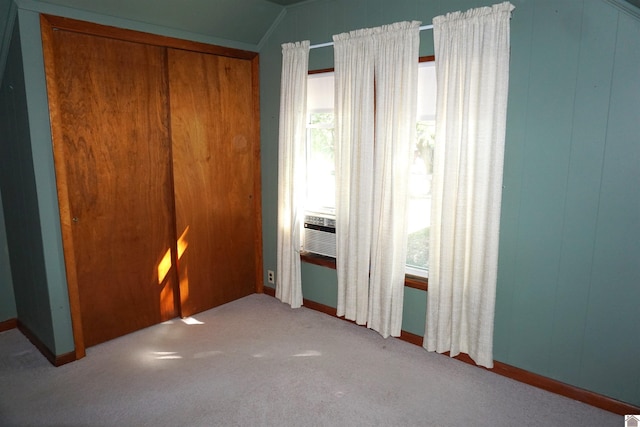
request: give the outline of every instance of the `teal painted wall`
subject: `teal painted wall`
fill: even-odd
[[[613,0],[511,0],[515,7],[511,24],[511,64],[499,270],[494,341],[496,360],[636,405],[640,405],[640,330],[638,323],[640,292],[640,47],[640,11],[628,4],[620,9]],[[281,43],[309,39],[312,44],[330,41],[333,33],[413,19],[428,23],[438,14],[496,3],[476,0],[446,1],[321,0],[288,8],[288,12],[261,51],[261,115],[263,180],[263,229],[265,269],[276,270],[277,152]],[[322,267],[302,265],[304,298],[336,306],[336,272]],[[423,335],[427,293],[407,288],[402,329]],[[332,47],[310,51],[310,70],[333,67]],[[433,54],[432,32],[422,32],[420,55]]]
[[[43,268],[44,277],[36,279],[42,294],[47,296],[48,300],[41,303],[48,307],[49,315],[47,328],[50,328],[50,335],[43,341],[54,354],[59,355],[74,351],[71,320],[66,282],[57,196],[47,101],[43,57],[40,30],[40,18],[38,13],[26,10],[18,9],[18,17],[25,85],[26,104],[29,126],[29,138],[31,142],[31,164],[35,186],[35,197],[34,206],[40,223],[39,236],[42,254],[42,264],[38,263],[38,268]],[[14,275],[14,287],[18,309],[19,320],[23,321],[23,312],[34,313],[43,309],[37,305],[29,303],[21,312],[21,301],[18,295],[23,286]],[[10,252],[14,248],[10,243]]]
[[[640,404],[640,333],[633,305],[640,297],[640,266],[637,261],[640,250],[640,206],[637,189],[640,182],[640,126],[640,20],[602,0],[562,2],[537,2],[515,13],[523,25],[513,25],[512,68],[501,234],[501,249],[496,316],[496,359],[634,404]]]
[[[12,0],[0,0],[0,82],[1,82],[4,71],[8,50],[16,14],[16,7]]]
[[[11,319],[17,319],[17,311],[15,303],[15,295],[13,289],[13,285],[5,226],[3,207],[2,201],[0,198],[0,322]],[[0,96],[2,96],[2,91],[0,88]]]
[[[11,319],[15,319],[17,316],[15,301],[8,248],[4,216],[2,199],[0,186],[0,322]],[[2,82],[7,58],[16,14],[16,9],[14,3],[10,0],[0,0],[0,85]]]
[[[43,258],[43,249],[40,237],[40,226],[32,154],[26,103],[25,82],[22,65],[22,55],[20,43],[19,25],[15,25],[7,57],[6,69],[0,90],[0,132],[3,136],[3,142],[0,146],[0,184],[2,191],[7,244],[8,243],[12,277],[15,284],[15,305],[19,320],[46,345],[54,348],[50,311]],[[10,296],[8,291],[2,296]]]

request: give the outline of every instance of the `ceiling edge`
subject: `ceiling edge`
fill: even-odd
[[[633,4],[626,0],[603,0],[606,2],[637,19],[640,20],[640,7]]]
[[[306,0],[293,4],[291,4],[284,7],[289,8],[293,8],[308,5],[308,4],[317,2],[319,0]]]
[[[279,25],[286,15],[287,11],[287,7],[284,7],[279,14],[275,19],[263,36],[257,46],[257,51],[260,52],[264,46],[275,30]]]
[[[6,22],[1,22],[4,26],[4,33],[0,35],[0,84],[2,83],[6,66],[11,40],[16,20],[17,20],[17,5],[12,1],[10,4],[8,12],[6,16]]]

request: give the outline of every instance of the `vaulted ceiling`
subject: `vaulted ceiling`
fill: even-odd
[[[140,0],[28,0],[37,3],[58,5],[100,14],[198,34],[208,37],[237,42],[258,48],[270,29],[289,6],[312,0]],[[634,10],[636,14],[640,6],[640,0],[605,0]],[[23,0],[15,0],[18,4]]]

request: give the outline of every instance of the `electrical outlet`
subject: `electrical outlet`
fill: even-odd
[[[269,283],[274,284],[275,282],[275,275],[274,271],[270,270],[269,269],[267,273],[268,281]]]

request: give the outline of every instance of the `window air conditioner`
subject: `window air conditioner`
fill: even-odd
[[[330,215],[325,215],[316,213],[310,214],[305,214],[304,227],[304,250],[308,252],[336,258],[336,242],[335,217]]]

